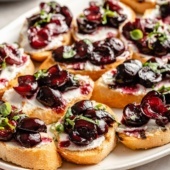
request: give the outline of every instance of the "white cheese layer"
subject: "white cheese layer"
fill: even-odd
[[[105,138],[104,136],[100,136],[100,137],[92,141],[89,145],[85,146],[80,146],[76,145],[72,142],[70,140],[70,145],[67,147],[66,148],[67,150],[74,151],[82,151],[89,150],[99,147],[105,139]],[[69,139],[68,134],[64,133],[61,133],[59,134],[60,142],[64,141],[68,141]]]
[[[55,36],[52,37],[51,41],[46,47],[39,49],[35,49],[30,46],[30,43],[28,39],[28,25],[26,21],[21,31],[22,38],[20,44],[25,50],[25,51],[30,52],[40,52],[53,49],[56,47],[61,46],[64,39],[63,40],[63,36],[62,34]]]
[[[26,62],[22,64],[18,65],[15,64],[11,65],[6,64],[8,65],[4,68],[2,70],[0,73],[0,80],[6,79],[4,80],[6,80],[5,83],[1,82],[0,83],[0,89],[2,89],[6,87],[7,85],[8,87],[9,81],[10,81],[15,78],[16,78],[16,76],[20,73],[22,73],[25,68],[29,65],[30,61],[30,57],[28,55],[24,54],[24,50],[23,49],[19,49],[19,54],[21,59],[23,55],[25,58],[26,56]]]

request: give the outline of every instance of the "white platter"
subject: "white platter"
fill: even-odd
[[[112,170],[120,170],[132,168],[137,166],[142,165],[168,155],[170,152],[170,144],[160,147],[148,150],[136,151],[131,150],[127,148],[120,144],[118,144],[114,151],[104,160],[100,163],[96,165],[86,166],[77,165],[65,162],[64,162],[62,167],[58,169],[65,170]],[[18,36],[23,23],[25,18],[29,16],[37,10],[37,8],[36,8],[24,14],[14,21],[7,26],[0,30],[0,43],[5,42],[10,42],[8,43],[17,42]],[[63,4],[67,4],[67,5],[73,12],[74,16],[75,16],[81,12],[83,8],[87,5],[89,0],[83,0],[79,1],[73,0],[58,0],[59,3]],[[6,170],[26,170],[23,168],[21,168],[12,164],[10,164],[0,160],[0,168],[2,168]],[[121,110],[115,109],[113,109],[116,114],[117,114],[119,118],[121,115]]]

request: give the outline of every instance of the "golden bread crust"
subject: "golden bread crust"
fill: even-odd
[[[124,3],[129,6],[136,12],[142,14],[144,13],[146,9],[153,8],[155,7],[156,3],[156,1],[155,0],[153,1],[151,0],[150,2],[146,1],[142,2],[138,2],[138,0],[119,0],[123,3]]]
[[[117,128],[117,124],[116,121],[113,125],[113,127],[110,127],[108,132],[105,136],[105,139],[102,144],[98,147],[90,150],[80,151],[71,151],[63,148],[58,145],[58,151],[64,159],[65,159],[70,162],[72,162],[78,164],[86,164],[84,165],[91,164],[96,164],[103,160],[115,147],[117,142],[117,139],[115,133],[115,129]],[[105,104],[106,108],[106,111],[113,115],[114,115],[113,111],[107,106]]]

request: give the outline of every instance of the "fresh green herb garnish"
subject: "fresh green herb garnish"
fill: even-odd
[[[37,71],[34,75],[36,79],[36,80],[40,78],[40,77],[44,77],[48,75],[47,70],[46,69],[42,69],[42,70]]]
[[[105,8],[103,8],[104,12],[102,18],[102,24],[107,24],[107,17],[111,17],[118,16],[118,13],[115,11],[110,10],[108,5],[105,10]]]
[[[130,31],[130,37],[134,40],[139,40],[143,38],[143,33],[140,29],[136,29],[132,31]]]
[[[67,48],[67,49],[63,54],[63,58],[68,59],[73,57],[76,53],[76,51],[75,51],[71,48]]]
[[[92,45],[92,42],[88,39],[84,39],[83,41],[88,45]]]
[[[55,129],[56,129],[56,131],[60,132],[64,132],[64,125],[62,124],[58,124]]]
[[[12,109],[11,104],[7,102],[0,105],[0,114],[2,114],[2,116],[6,117],[7,116],[11,113]]]
[[[161,93],[164,93],[170,91],[170,85],[169,87],[165,87],[164,84],[162,87],[157,90]]]
[[[100,103],[96,105],[93,107],[97,110],[106,110],[106,107],[102,104]]]

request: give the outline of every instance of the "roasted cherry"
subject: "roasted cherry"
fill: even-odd
[[[51,107],[55,107],[63,105],[61,93],[59,91],[55,90],[55,96],[54,94],[50,88],[45,86],[41,86],[43,87],[40,87],[36,97],[37,100],[45,106]]]
[[[15,138],[17,142],[18,142],[23,146],[29,148],[34,146],[40,143],[41,141],[41,137],[39,133],[28,133],[23,131],[19,131],[15,134]]]
[[[14,132],[13,130],[7,129],[3,129],[5,130],[0,130],[0,140],[3,141],[8,141],[12,139]]]
[[[143,99],[141,103],[141,109],[143,113],[144,114],[148,117],[154,119],[160,119],[162,115],[164,115],[165,112],[167,112],[167,107],[166,107],[164,102],[161,96],[160,98],[159,95],[155,95],[155,93],[156,92],[152,91],[148,93]]]
[[[146,66],[147,67],[142,67],[144,68],[140,69],[138,73],[139,79],[140,84],[141,84],[146,87],[149,88],[150,88],[156,83],[160,82],[162,79],[162,75],[153,71],[151,68]]]
[[[21,119],[18,124],[17,127],[18,129],[32,132],[47,132],[47,128],[44,122],[41,120],[37,118],[31,118],[28,117]]]
[[[38,88],[38,85],[36,80],[34,76],[30,75],[25,75],[27,76],[22,76],[18,77],[18,81],[19,85],[16,87],[14,87],[14,90],[21,95],[25,97],[30,97],[35,93]]]
[[[140,105],[130,104],[128,104],[123,110],[123,114],[122,123],[128,126],[137,127],[139,127],[146,124],[149,120],[149,118],[143,114],[143,111],[142,113]]]
[[[78,115],[82,114],[88,110],[92,108],[93,108],[93,103],[89,100],[83,100],[79,102],[78,102],[71,107],[71,110],[74,115]]]
[[[85,120],[83,120],[79,119],[75,121],[74,129],[69,134],[70,140],[76,144],[79,145],[88,145],[93,140],[97,138],[97,128],[95,124],[87,121]]]
[[[142,63],[140,61],[136,60],[128,60],[122,64],[120,64],[117,68],[117,73],[115,79],[116,77],[116,83],[121,84],[130,84],[134,83],[137,79],[138,73],[139,71],[142,67]]]

